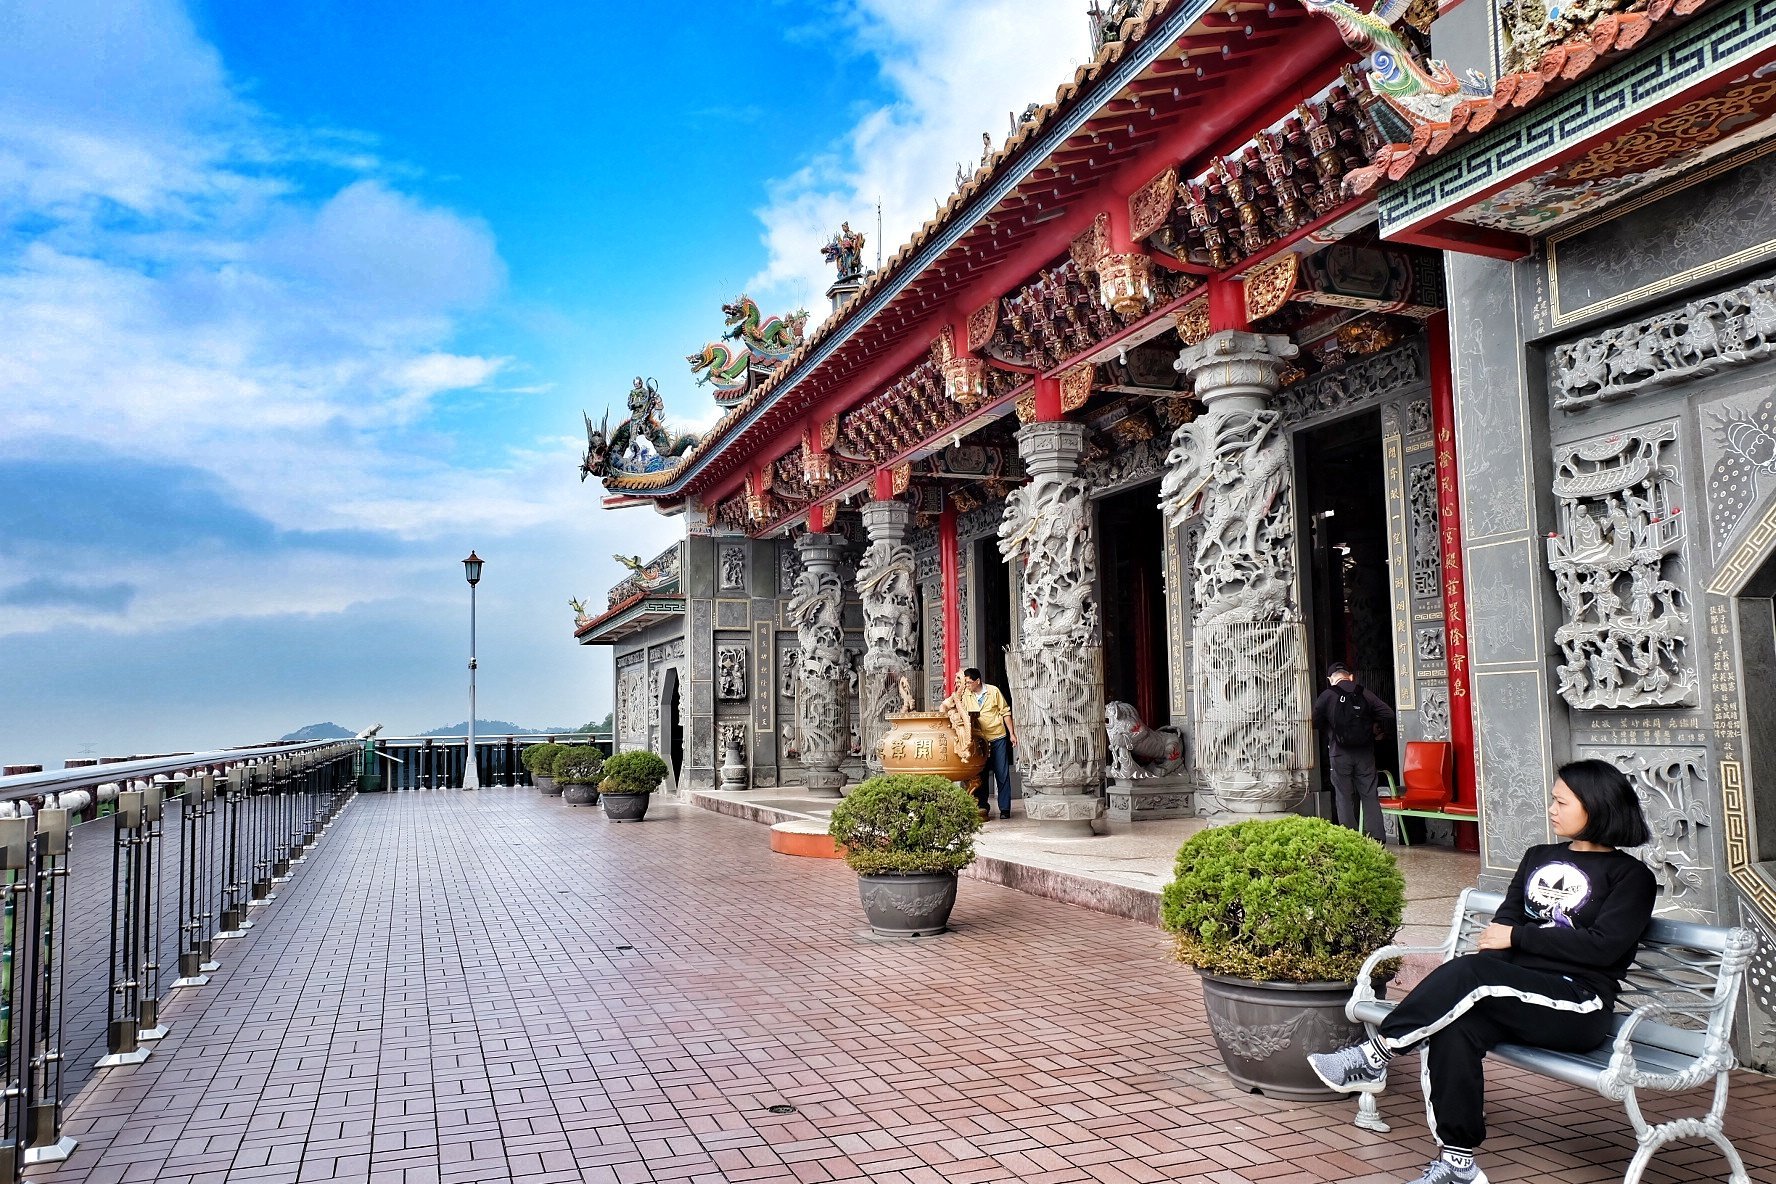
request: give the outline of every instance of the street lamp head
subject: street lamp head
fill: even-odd
[[[464,566],[467,581],[472,587],[477,584],[481,576],[483,562],[473,550],[470,555],[462,561]]]

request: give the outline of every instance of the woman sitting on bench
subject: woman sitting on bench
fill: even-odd
[[[1651,837],[1634,789],[1622,771],[1602,760],[1581,760],[1559,768],[1549,811],[1553,832],[1567,842],[1532,847],[1526,852],[1496,915],[1477,940],[1478,953],[1453,959],[1434,969],[1398,1003],[1371,1040],[1331,1053],[1309,1056],[1312,1069],[1328,1087],[1343,1093],[1381,1092],[1391,1058],[1423,1045],[1422,1078],[1431,1133],[1442,1149],[1414,1184],[1487,1184],[1473,1153],[1484,1137],[1482,1058],[1497,1044],[1513,1043],[1571,1052],[1590,1051],[1610,1038],[1616,993],[1650,921],[1656,893],[1656,880],[1643,862],[1617,849],[1645,844]]]

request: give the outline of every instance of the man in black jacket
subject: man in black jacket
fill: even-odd
[[[1396,718],[1393,708],[1356,682],[1346,664],[1333,662],[1326,672],[1330,686],[1318,696],[1313,707],[1314,724],[1329,740],[1330,770],[1339,825],[1361,830],[1378,842],[1386,843],[1378,797],[1375,743]],[[1358,819],[1359,801],[1362,817],[1360,828]]]

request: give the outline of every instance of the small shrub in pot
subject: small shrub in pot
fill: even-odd
[[[596,747],[581,746],[561,746],[552,763],[553,778],[568,805],[590,805],[597,800],[598,792],[597,787],[602,777],[603,754]]]
[[[551,771],[554,755],[562,745],[550,742],[525,746],[521,752],[521,763],[539,789],[548,793],[552,784]]]
[[[835,806],[828,832],[845,851],[846,862],[859,874],[860,894],[873,931],[888,936],[921,936],[943,932],[955,900],[957,872],[974,860],[973,840],[981,825],[974,797],[952,780],[931,774],[887,774],[867,779]]]
[[[669,771],[666,762],[655,753],[645,750],[634,750],[615,754],[605,762],[603,768],[604,778],[600,785],[606,816],[613,821],[639,821],[646,813],[651,794],[660,787]]]
[[[1161,893],[1161,922],[1175,936],[1175,956],[1202,974],[1205,1002],[1229,1075],[1241,1086],[1278,1097],[1304,1099],[1330,1096],[1306,1066],[1306,1055],[1354,1042],[1363,1035],[1343,1018],[1342,1009],[1358,970],[1370,953],[1393,940],[1403,915],[1404,883],[1391,853],[1357,832],[1320,819],[1289,817],[1246,821],[1201,831],[1180,846],[1174,878]],[[1286,1042],[1285,1047],[1237,1039],[1237,1034],[1293,1022],[1315,1036]],[[1310,1008],[1320,1013],[1318,1021],[1302,1025],[1299,1017]]]

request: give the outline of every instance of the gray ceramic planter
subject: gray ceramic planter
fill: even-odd
[[[533,775],[533,780],[543,795],[560,795],[563,791],[552,776],[540,775]]]
[[[581,806],[594,804],[600,799],[596,785],[580,783],[561,786],[560,792],[566,804],[572,806]]]
[[[615,822],[635,822],[644,819],[652,793],[605,793],[600,798],[608,819]]]
[[[935,873],[859,875],[861,900],[872,931],[878,935],[896,937],[916,937],[940,934],[944,931],[956,900],[958,879],[954,872]]]
[[[1334,1050],[1365,1039],[1364,1029],[1345,1018],[1344,1007],[1351,994],[1352,984],[1325,982],[1303,984],[1262,982],[1201,973],[1206,1014],[1230,1077],[1241,1088],[1269,1097],[1305,1101],[1332,1099],[1341,1096],[1325,1088],[1307,1064],[1306,1055]]]

